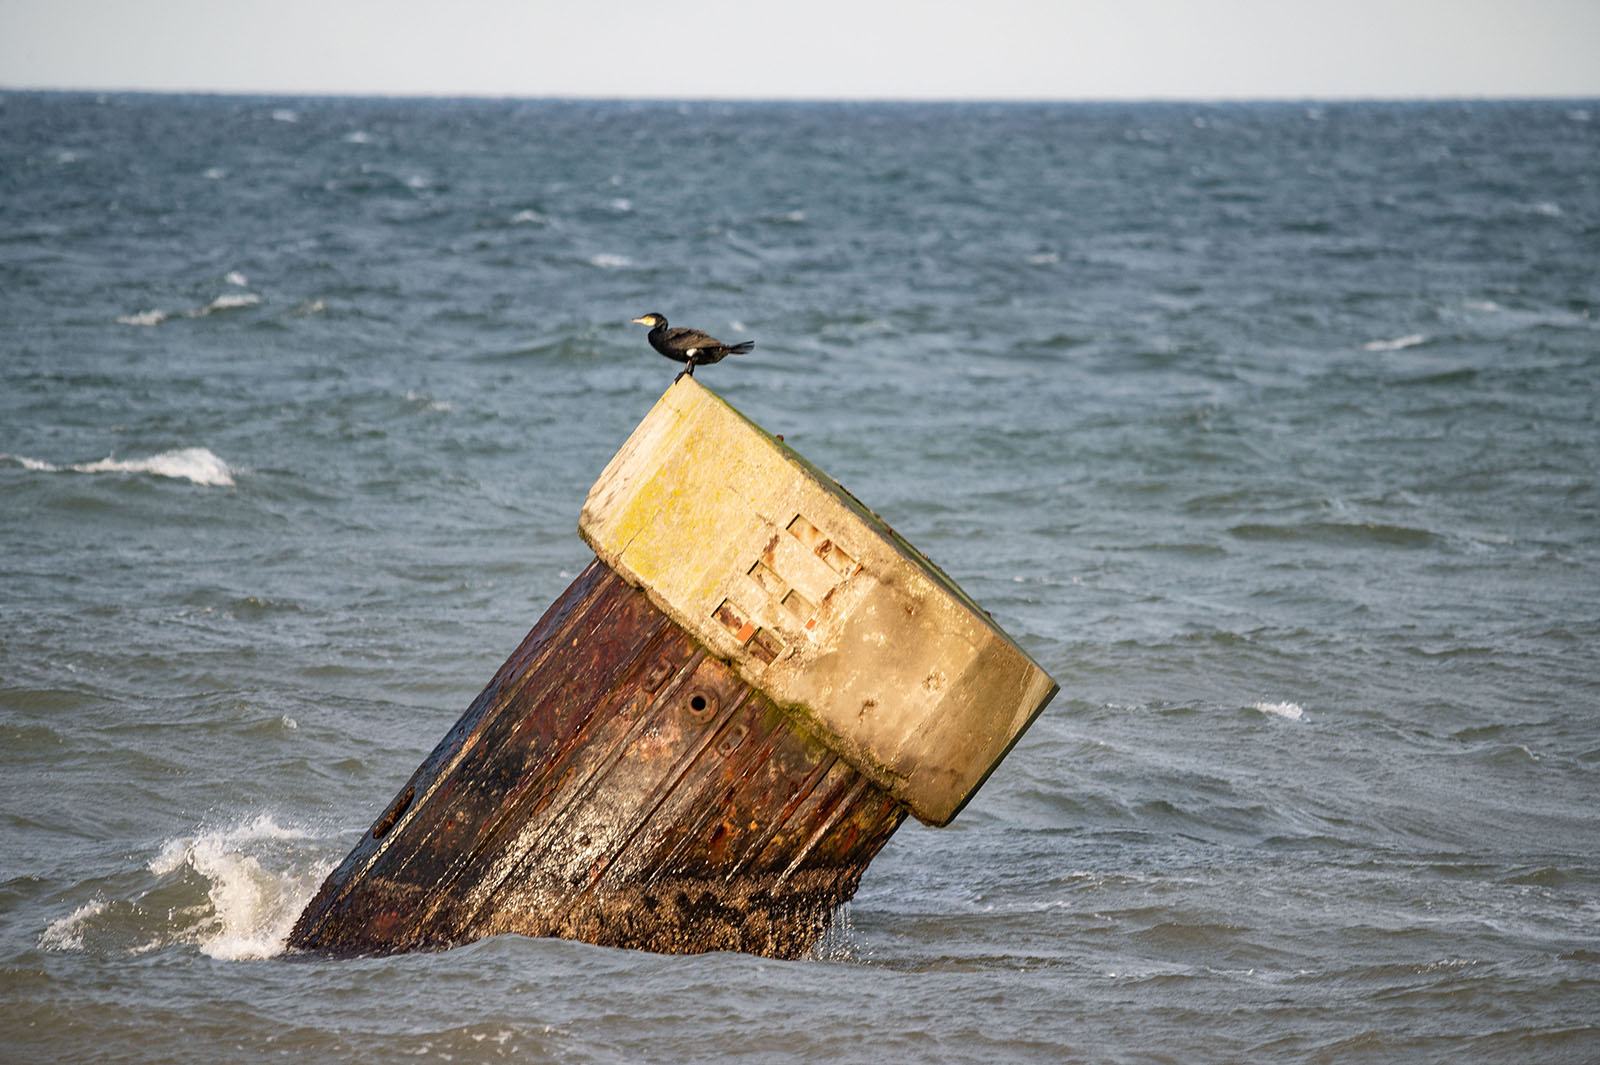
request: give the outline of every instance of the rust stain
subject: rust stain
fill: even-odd
[[[733,950],[790,958],[804,955],[829,925],[834,908],[853,895],[866,866],[905,817],[905,809],[792,725],[791,719],[597,561],[558,599],[307,906],[289,937],[290,948],[342,954],[381,954],[448,947],[505,931],[673,953]],[[768,634],[739,619],[761,648]]]

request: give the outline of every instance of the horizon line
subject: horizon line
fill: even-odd
[[[1484,92],[1445,92],[1409,95],[1380,93],[1279,95],[1267,94],[1180,94],[1049,96],[943,96],[893,95],[834,96],[816,95],[728,96],[695,95],[675,96],[613,94],[458,91],[447,92],[378,90],[358,91],[285,89],[106,87],[81,87],[0,84],[0,94],[31,94],[316,99],[559,102],[698,104],[842,104],[982,104],[989,105],[1189,103],[1200,104],[1278,103],[1283,104],[1502,102],[1600,102],[1600,94],[1537,92],[1499,94]]]

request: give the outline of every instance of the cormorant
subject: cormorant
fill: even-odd
[[[650,313],[630,320],[651,327],[648,337],[651,346],[661,355],[686,364],[686,369],[677,376],[692,375],[696,366],[716,363],[730,354],[743,354],[754,348],[754,340],[726,345],[701,331],[684,327],[670,328],[666,317],[657,313]]]

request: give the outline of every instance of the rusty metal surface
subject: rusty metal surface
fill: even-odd
[[[573,938],[600,944],[677,953],[734,950],[785,958],[804,955],[828,926],[834,908],[853,895],[866,866],[906,816],[903,807],[823,746],[597,559],[558,599],[305,908],[289,939],[290,948],[354,954],[441,948],[500,933]]]

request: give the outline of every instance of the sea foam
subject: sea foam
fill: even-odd
[[[1301,720],[1304,712],[1301,706],[1292,702],[1269,702],[1262,701],[1252,704],[1250,708],[1267,715],[1276,716],[1295,721]]]

